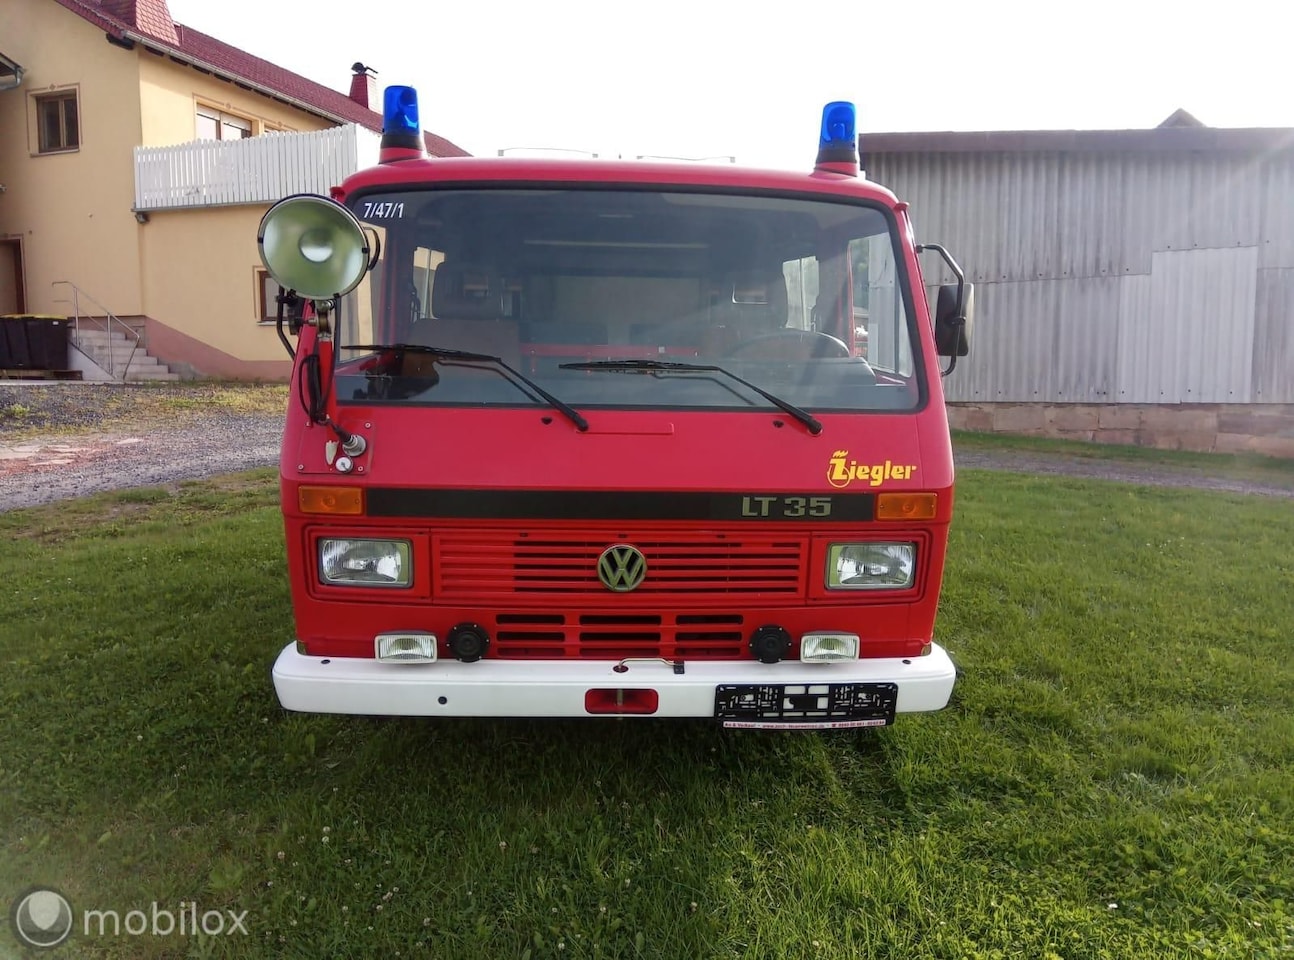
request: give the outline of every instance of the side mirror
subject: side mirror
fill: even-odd
[[[934,321],[934,332],[938,355],[949,357],[962,357],[968,355],[973,325],[974,304],[973,283],[950,283],[939,286]]]

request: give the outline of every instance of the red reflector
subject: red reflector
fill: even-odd
[[[593,714],[654,714],[658,708],[659,698],[657,691],[649,689],[591,689],[586,692],[585,701],[586,712]]]

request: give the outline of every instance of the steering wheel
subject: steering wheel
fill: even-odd
[[[844,342],[832,335],[817,331],[793,329],[784,329],[771,333],[742,341],[728,351],[726,356],[731,358],[785,360],[799,360],[841,358],[850,358],[853,354]]]

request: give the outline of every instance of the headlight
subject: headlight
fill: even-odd
[[[829,589],[851,590],[904,589],[913,586],[915,570],[916,543],[871,542],[830,544],[826,567],[826,584]]]
[[[411,550],[409,541],[361,539],[322,539],[319,543],[319,573],[322,583],[337,585],[408,587],[411,583]]]

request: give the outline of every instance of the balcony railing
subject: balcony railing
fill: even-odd
[[[377,163],[379,135],[352,124],[319,131],[303,133],[273,133],[238,141],[197,141],[169,147],[135,147],[135,209],[141,212],[183,208],[272,202],[297,192],[327,193],[329,188],[363,167]]]

